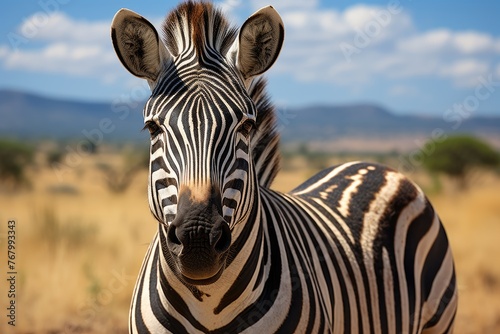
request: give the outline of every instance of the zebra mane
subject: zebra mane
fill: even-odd
[[[269,188],[278,172],[280,167],[280,156],[279,145],[280,137],[276,125],[276,117],[275,108],[265,90],[266,86],[266,80],[261,77],[253,81],[249,89],[249,95],[254,102],[257,110],[257,116],[256,121],[257,125],[257,129],[252,139],[251,146],[255,168],[259,184],[263,187]]]
[[[237,35],[237,29],[231,26],[220,10],[215,8],[211,3],[202,1],[197,2],[193,1],[188,1],[179,5],[178,7],[168,14],[163,24],[164,42],[172,55],[175,56],[179,55],[187,44],[185,41],[192,40],[199,56],[206,47],[219,51],[221,55],[225,55],[234,41]]]
[[[183,40],[192,39],[199,56],[207,46],[215,50],[219,51],[221,55],[225,55],[237,36],[238,29],[230,26],[227,20],[219,9],[214,8],[211,3],[201,1],[199,2],[189,1],[180,5],[167,16],[163,24],[164,42],[172,55],[177,56],[183,51],[182,47],[187,44]],[[279,142],[279,134],[276,128],[276,121],[275,110],[265,90],[266,86],[266,80],[258,77],[250,86],[248,90],[250,98],[254,101],[257,111],[256,123],[257,127],[251,143],[251,147],[255,169],[260,187],[269,188],[277,173],[280,165]]]

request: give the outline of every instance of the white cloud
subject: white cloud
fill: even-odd
[[[461,86],[473,86],[478,84],[479,77],[487,75],[490,69],[489,64],[483,61],[478,60],[469,58],[470,59],[462,59],[445,66],[443,66],[439,73],[440,74],[446,77],[449,77],[453,79],[455,84]]]
[[[479,33],[471,31],[469,32],[463,32],[455,34],[454,39],[454,43],[458,50],[463,53],[468,54],[483,52],[493,50],[495,49],[495,45],[494,41],[492,37],[483,33]]]
[[[444,29],[439,29],[431,31],[418,35],[412,36],[396,41],[395,40],[395,45],[398,50],[403,52],[410,53],[426,53],[441,52],[446,49],[451,45],[452,41],[452,34],[450,30]]]
[[[435,77],[446,78],[456,85],[463,86],[473,86],[479,76],[494,72],[494,59],[500,55],[500,38],[479,31],[454,31],[450,29],[436,29],[420,32],[414,27],[411,16],[402,7],[394,8],[366,5],[354,5],[342,11],[321,8],[316,5],[299,8],[291,7],[281,11],[285,26],[286,34],[285,45],[275,73],[288,73],[300,81],[320,81],[355,87],[359,84],[373,82],[377,79],[387,78],[392,79],[415,77]]]
[[[256,10],[269,5],[273,5],[280,13],[285,12],[291,10],[304,10],[317,8],[319,4],[319,0],[292,0],[282,1],[260,0],[252,0],[251,3],[253,10]],[[243,2],[243,0],[228,0],[224,1],[229,3],[233,2]]]
[[[110,21],[97,21],[91,22],[73,19],[61,12],[55,12],[49,15],[41,13],[34,14],[22,23],[15,34],[15,44],[9,45],[0,45],[0,63],[5,69],[64,74],[78,76],[94,77],[104,83],[111,83],[124,73],[121,69],[111,45],[110,36]]]
[[[46,19],[38,19],[42,13],[38,13],[33,15],[24,21],[19,28],[19,32],[25,37],[41,40],[50,41],[70,41],[74,43],[91,43],[96,42],[98,43],[109,42],[110,28],[110,22],[106,21],[98,21],[94,22],[82,21],[78,21],[71,18],[62,12],[54,12],[48,15],[44,14]]]
[[[8,70],[20,70],[30,72],[63,74],[71,76],[95,78],[104,84],[114,84],[118,81],[124,83],[130,76],[120,64],[112,47],[110,36],[110,20],[93,21],[78,20],[58,11],[51,14],[39,12],[26,19],[11,36],[11,45],[0,45],[0,66]],[[164,19],[154,18],[150,21],[158,27]]]
[[[448,66],[444,67],[441,72],[443,74],[452,76],[457,77],[468,76],[478,74],[476,73],[483,74],[488,70],[488,64],[474,59],[466,59],[464,60],[460,60],[455,62]]]
[[[386,34],[392,30],[387,28],[392,24],[392,27],[396,26],[400,29],[406,30],[406,29],[411,28],[412,24],[411,18],[399,8],[397,9],[386,7],[359,4],[348,8],[342,13],[342,16],[350,28],[356,30],[363,30],[368,33],[371,31],[375,31],[377,25],[381,27],[381,33]]]
[[[303,81],[325,81],[343,85],[352,85],[369,82],[373,74],[383,70],[384,56],[389,55],[379,50],[386,48],[388,42],[400,35],[413,30],[411,19],[406,13],[387,8],[375,6],[357,5],[346,9],[342,12],[330,9],[326,10],[317,8],[296,10],[291,9],[282,13],[286,32],[285,46],[280,60],[277,64],[277,72],[289,72],[297,79]]]
[[[50,44],[42,49],[30,50],[19,50],[9,53],[4,59],[4,66],[9,69],[15,69],[27,71],[40,72],[59,73],[82,76],[103,77],[111,71],[115,71],[119,69],[115,64],[115,57],[110,50],[107,50],[98,45],[76,45],[63,42]]]
[[[465,55],[487,53],[500,53],[499,45],[500,39],[496,40],[491,36],[487,34],[473,31],[461,32],[454,32],[448,29],[436,29],[401,40],[396,42],[397,47],[399,51],[407,52],[424,53],[422,54],[453,52],[457,54]]]

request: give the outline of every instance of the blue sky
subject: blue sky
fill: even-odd
[[[292,0],[288,1],[260,0],[225,0],[215,2],[223,7],[232,22],[239,25],[258,8],[270,3],[279,11],[285,24],[286,35],[284,48],[275,66],[267,73],[270,95],[277,104],[290,107],[317,104],[376,103],[398,113],[416,113],[441,115],[458,105],[464,105],[470,113],[500,115],[500,24],[498,20],[500,1],[433,1],[429,0],[349,1]],[[128,74],[120,65],[111,47],[109,35],[109,26],[115,12],[123,6],[136,11],[158,26],[166,13],[176,5],[178,1],[148,1],[40,0],[36,1],[12,1],[4,3],[0,23],[0,89],[17,89],[54,97],[88,100],[111,101],[128,96],[144,94],[144,83]]]

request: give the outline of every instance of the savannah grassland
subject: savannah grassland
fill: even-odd
[[[126,333],[129,303],[140,265],[156,227],[148,206],[146,188],[148,171],[142,170],[136,174],[129,188],[121,193],[110,192],[104,175],[96,166],[103,163],[119,166],[122,162],[120,156],[113,154],[98,154],[86,158],[73,168],[66,170],[61,178],[49,167],[43,164],[31,167],[28,173],[32,189],[0,191],[0,266],[1,270],[0,301],[0,333]],[[460,298],[455,333],[500,333],[500,199],[500,178],[492,174],[477,174],[474,179],[474,185],[462,192],[449,182],[443,179],[441,191],[436,192],[429,178],[421,172],[409,176],[425,189],[445,224],[455,257]],[[6,240],[7,222],[10,218],[16,220],[16,327],[7,326],[6,265]],[[286,191],[292,189],[315,172],[300,161],[281,172],[274,185],[275,190]]]

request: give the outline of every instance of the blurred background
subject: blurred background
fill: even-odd
[[[456,333],[500,333],[500,265],[495,258],[500,252],[500,177],[499,161],[500,137],[500,1],[461,2],[420,0],[319,1],[228,0],[216,2],[238,26],[253,12],[270,3],[281,13],[286,27],[286,39],[282,55],[268,74],[270,94],[276,106],[282,140],[283,168],[273,187],[279,191],[289,191],[320,169],[351,160],[366,160],[384,163],[410,177],[425,190],[442,218],[452,245],[456,263],[460,300],[456,326]],[[109,28],[114,12],[125,6],[143,15],[159,28],[164,16],[178,1],[112,1],[42,0],[4,3],[0,23],[0,261],[2,270],[0,282],[0,333],[126,333],[129,302],[141,262],[156,227],[147,202],[148,135],[142,131],[141,109],[150,92],[146,84],[130,76],[119,63],[110,45]],[[9,219],[16,221],[16,327],[8,326],[7,240]]]

